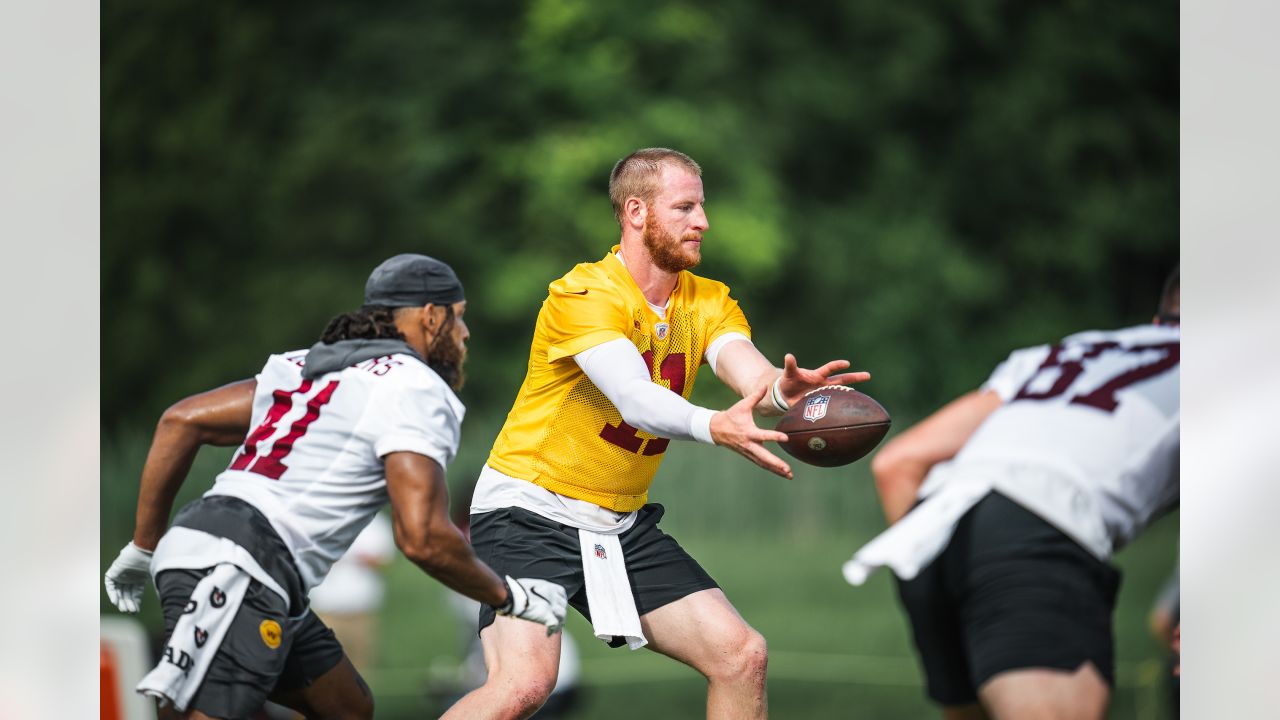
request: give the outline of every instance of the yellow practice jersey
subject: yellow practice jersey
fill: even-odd
[[[718,336],[735,331],[750,337],[750,326],[724,284],[681,271],[664,318],[653,311],[618,256],[616,245],[601,262],[580,264],[551,285],[536,322],[526,377],[487,462],[499,472],[533,482],[554,492],[618,511],[633,511],[645,504],[651,482],[669,442],[627,425],[616,408],[580,369],[572,356],[607,341],[623,338],[633,342],[649,367],[652,381],[688,398],[706,349]]]

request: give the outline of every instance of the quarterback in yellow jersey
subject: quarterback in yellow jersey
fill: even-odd
[[[487,464],[512,477],[528,480],[557,493],[619,511],[636,511],[646,503],[648,489],[670,440],[632,427],[578,365],[567,359],[604,342],[620,339],[630,343],[639,353],[655,383],[687,399],[707,347],[730,332],[749,338],[750,328],[725,285],[682,271],[664,313],[651,308],[619,257],[616,245],[605,258],[593,264],[582,264],[552,284],[535,328],[527,376]]]
[[[674,149],[651,148],[634,152],[616,164],[610,176],[610,195],[622,238],[599,262],[581,264],[551,284],[534,330],[526,377],[477,483],[471,507],[471,538],[477,554],[501,574],[547,580],[564,586],[571,604],[592,622],[594,635],[613,646],[648,647],[695,668],[708,679],[708,718],[765,718],[765,639],[742,619],[712,578],[658,525],[665,508],[647,501],[649,486],[671,439],[690,440],[727,447],[780,477],[792,477],[788,465],[762,445],[787,436],[755,426],[753,412],[778,415],[809,389],[868,380],[868,372],[842,372],[850,363],[838,359],[813,370],[799,368],[790,354],[777,369],[752,345],[747,320],[724,284],[692,274],[708,224],[699,165]],[[485,684],[456,703],[445,718],[526,718],[538,710],[556,684],[561,639],[481,608],[480,627],[488,674]],[[699,367],[703,362],[743,400],[718,413],[687,402]]]

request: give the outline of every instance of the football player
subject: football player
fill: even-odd
[[[137,687],[188,718],[246,718],[269,699],[317,718],[372,718],[371,694],[332,633],[308,608],[307,597],[379,509],[390,502],[395,541],[406,557],[446,585],[548,635],[562,627],[566,604],[564,589],[543,580],[502,578],[477,558],[449,517],[444,470],[457,452],[464,407],[454,393],[461,387],[468,334],[462,285],[449,265],[432,258],[409,254],[392,257],[373,271],[366,285],[363,308],[334,318],[312,349],[272,355],[257,376],[182,400],[162,415],[143,469],[134,536],[105,574],[106,593],[122,612],[137,612],[147,577],[154,577],[167,631],[163,658]],[[181,509],[166,532],[172,502],[201,445],[240,445],[229,466],[204,496]]]
[[[1180,291],[1176,270],[1166,283],[1154,323],[1121,329],[1077,333],[1055,344],[1014,351],[982,387],[955,400],[888,443],[873,460],[872,468],[890,528],[856,553],[843,570],[849,582],[860,585],[874,568],[887,565],[894,571],[924,669],[928,694],[949,718],[1104,718],[1114,679],[1112,615],[1121,576],[1108,562],[1112,555],[1178,502]]]
[[[841,373],[850,363],[838,359],[815,370],[801,369],[789,354],[779,370],[753,346],[747,321],[725,284],[694,275],[708,223],[700,167],[685,154],[661,148],[638,150],[615,164],[608,187],[622,239],[597,262],[580,264],[552,283],[535,324],[526,377],[478,481],[471,506],[471,538],[479,556],[501,573],[551,580],[567,588],[571,604],[593,623],[595,635],[615,646],[645,646],[692,666],[708,679],[707,713],[712,717],[751,718],[765,716],[765,640],[741,618],[712,578],[658,525],[665,508],[648,502],[649,486],[672,438],[725,446],[779,476],[791,478],[790,467],[762,445],[767,440],[786,440],[783,434],[757,428],[751,413],[778,414],[807,391],[824,385],[856,383],[871,377],[866,373]],[[444,717],[528,718],[555,687],[560,642],[482,607],[479,627],[489,674],[485,684],[462,699]],[[744,400],[719,413],[687,401],[703,362]]]

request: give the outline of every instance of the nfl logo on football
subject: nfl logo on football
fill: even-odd
[[[827,407],[830,399],[830,395],[820,395],[806,400],[806,404],[803,413],[803,419],[810,422],[815,422],[825,417],[827,413]]]

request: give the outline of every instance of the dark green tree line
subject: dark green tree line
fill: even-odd
[[[377,261],[394,252],[420,251],[451,261],[467,283],[473,337],[467,403],[504,412],[523,373],[531,323],[548,282],[577,262],[599,259],[617,237],[605,190],[611,163],[637,146],[664,145],[680,148],[703,163],[711,224],[700,272],[730,282],[771,358],[790,350],[811,363],[842,355],[876,375],[868,389],[899,415],[915,415],[977,383],[1011,347],[1054,339],[1077,328],[1140,321],[1151,314],[1161,277],[1177,259],[1177,5],[980,1],[957,3],[819,3],[796,7],[756,0],[619,4],[566,0],[426,6],[420,4],[186,3],[122,0],[102,8],[102,358],[104,427],[149,420],[178,396],[255,372],[268,352],[310,345],[328,317],[358,304],[364,277]]]

